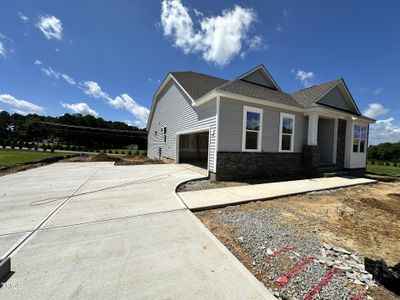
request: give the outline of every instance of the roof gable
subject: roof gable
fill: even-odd
[[[280,88],[266,69],[263,65],[261,65],[257,67],[242,75],[237,78],[238,79],[258,85],[272,89],[281,91],[280,90]]]
[[[194,100],[198,99],[217,87],[229,81],[224,79],[216,77],[194,72],[188,71],[190,72],[170,72],[173,77],[179,84],[190,96]]]
[[[319,104],[326,105],[326,106],[339,109],[357,114],[358,114],[357,108],[356,107],[349,98],[343,90],[343,88],[338,85],[333,88],[327,93],[321,99],[316,102]]]

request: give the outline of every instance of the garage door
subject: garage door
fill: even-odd
[[[179,163],[188,163],[205,168],[207,168],[208,157],[209,139],[209,131],[205,132],[199,132],[197,133],[180,135],[179,140]]]

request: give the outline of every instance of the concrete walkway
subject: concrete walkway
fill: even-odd
[[[189,209],[196,210],[224,206],[232,204],[236,204],[250,201],[270,199],[285,196],[300,194],[315,191],[345,187],[357,185],[374,183],[377,181],[363,178],[341,177],[333,177],[329,178],[320,178],[270,183],[260,184],[232,187],[193,191],[179,193],[179,195]]]
[[[0,178],[0,256],[11,254],[13,274],[0,290],[0,299],[275,299],[268,291],[205,227],[186,207],[175,193],[176,185],[186,180],[204,177],[195,169],[180,165],[114,166],[109,163],[58,163]]]

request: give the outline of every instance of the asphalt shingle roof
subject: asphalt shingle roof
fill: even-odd
[[[272,89],[258,85],[246,81],[240,80],[235,80],[217,89],[228,92],[256,98],[268,100],[274,102],[288,105],[296,107],[303,107],[299,105],[291,95],[283,92]]]
[[[174,77],[190,96],[195,100],[203,96],[212,90],[215,89],[241,95],[270,101],[296,107],[305,108],[311,108],[319,105],[316,102],[319,98],[341,81],[341,79],[334,80],[297,91],[291,94],[276,90],[239,79],[237,79],[230,81],[220,78],[190,71],[185,72],[170,72]],[[359,116],[360,117],[371,120],[370,118]]]
[[[190,71],[185,72],[171,72],[172,75],[193,99],[197,99],[203,96],[212,90],[222,85],[228,81],[224,79],[203,74]]]
[[[317,85],[307,88],[301,90],[291,94],[295,101],[305,108],[310,108],[314,106],[315,106],[315,101],[318,99],[340,81],[340,79],[336,79],[328,82]]]

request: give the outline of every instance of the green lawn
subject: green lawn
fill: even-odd
[[[367,172],[378,174],[387,174],[400,175],[400,167],[389,166],[381,165],[377,165],[367,164]]]
[[[18,164],[20,163],[35,162],[48,158],[60,156],[68,155],[68,153],[58,152],[53,153],[49,152],[30,151],[20,150],[0,150],[0,167],[3,167]]]

